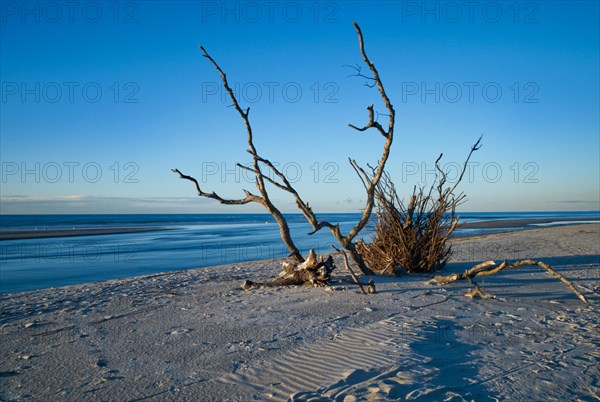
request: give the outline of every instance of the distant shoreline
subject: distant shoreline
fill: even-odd
[[[520,219],[493,220],[477,222],[468,222],[459,227],[462,229],[491,229],[514,228],[525,228],[531,225],[540,225],[564,222],[574,222],[574,224],[581,223],[598,223],[600,220],[591,218],[575,218],[564,218]],[[540,227],[531,227],[535,229]]]
[[[84,236],[100,235],[121,234],[158,231],[171,230],[171,228],[155,227],[133,227],[131,228],[88,228],[66,229],[53,229],[47,230],[43,229],[35,230],[24,230],[0,232],[0,240],[14,240],[40,238],[65,237]]]

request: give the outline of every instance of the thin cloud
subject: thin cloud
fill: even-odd
[[[560,200],[562,201],[557,201],[557,203],[572,204],[587,204],[596,203],[594,204],[600,203],[600,200],[591,201],[589,200]]]

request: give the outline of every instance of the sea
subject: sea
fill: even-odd
[[[157,228],[166,229],[145,232],[68,237],[35,238],[14,240],[0,240],[0,293],[26,291],[172,271],[223,265],[234,265],[245,261],[258,260],[272,261],[289,254],[279,236],[279,229],[273,217],[267,214],[129,214],[125,215],[0,215],[0,232],[24,230],[72,230],[98,228]],[[516,219],[557,219],[550,224],[562,224],[581,219],[600,220],[600,212],[467,212],[459,214],[462,222],[497,222]],[[324,229],[310,236],[311,227],[301,214],[287,214],[287,219],[293,239],[304,254],[311,248],[318,252],[330,252],[335,240],[328,230]],[[354,226],[360,214],[320,214],[319,219],[339,224],[344,233]],[[523,226],[494,228],[493,223],[489,229],[459,229],[454,233],[457,237],[524,229]],[[368,239],[372,232],[372,223],[360,234]]]

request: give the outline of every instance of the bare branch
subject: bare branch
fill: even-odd
[[[461,181],[468,166],[468,163],[473,153],[481,148],[481,141],[483,137],[483,133],[471,148],[471,149],[463,165],[463,168],[461,174],[455,184],[450,191],[452,193]]]
[[[367,182],[369,179],[363,169],[359,166],[355,160],[349,158],[350,164],[354,170],[361,181],[362,184],[366,191],[368,191],[368,187]]]
[[[223,85],[229,95],[234,107],[246,123],[249,132],[250,137],[252,132],[248,119],[250,108],[247,108],[246,111],[243,111],[238,102],[231,88],[228,83],[226,75],[224,72],[212,57],[211,57],[203,46],[200,46],[200,48],[203,53],[203,57],[207,58],[219,73],[222,79]]]
[[[329,228],[336,239],[350,254],[357,264],[362,273],[370,275],[375,274],[365,263],[357,249],[353,240],[364,227],[370,219],[374,204],[374,197],[375,189],[381,177],[388,158],[393,138],[395,118],[395,111],[385,91],[377,70],[365,53],[363,36],[358,24],[354,23],[359,40],[360,51],[365,63],[373,75],[372,79],[378,88],[381,97],[389,113],[389,120],[387,132],[376,120],[373,104],[367,108],[369,112],[369,121],[363,129],[353,125],[349,126],[359,131],[365,131],[369,128],[375,128],[386,140],[383,146],[382,154],[377,166],[373,171],[373,175],[369,176],[356,162],[350,159],[351,165],[359,177],[367,193],[367,199],[361,217],[355,226],[345,236],[341,234],[339,227],[328,222],[318,220],[312,211],[303,207],[303,202],[296,198],[297,204],[308,219],[314,230],[308,234],[313,234],[325,227]],[[364,76],[357,67],[359,76]]]
[[[331,247],[343,256],[344,261],[346,269],[350,274],[354,282],[358,285],[360,289],[362,294],[367,294],[367,293],[364,289],[363,285],[356,276],[354,272],[351,268],[349,264],[347,254],[343,251],[332,245]]]
[[[287,222],[281,213],[270,200],[265,184],[265,180],[272,184],[284,188],[262,173],[260,166],[262,158],[258,157],[257,151],[253,142],[253,132],[249,117],[250,108],[242,109],[231,87],[230,87],[225,73],[218,64],[209,54],[203,46],[200,47],[204,57],[208,59],[221,76],[223,85],[231,100],[234,107],[244,122],[247,133],[247,140],[249,151],[253,157],[253,169],[250,170],[255,174],[255,184],[260,193],[260,196],[256,196],[245,190],[246,196],[244,199],[236,200],[230,200],[222,198],[215,193],[207,193],[202,191],[196,179],[190,176],[184,175],[177,169],[173,169],[174,172],[179,174],[181,178],[189,180],[194,183],[199,196],[214,199],[224,204],[235,205],[245,204],[252,201],[260,203],[275,219],[279,226],[281,236],[289,251],[291,256],[301,263],[304,260],[300,252],[293,242]]]
[[[354,25],[359,39],[359,45],[361,54],[365,63],[369,68],[377,85],[381,97],[389,113],[389,120],[387,132],[378,123],[373,125],[386,139],[383,147],[382,154],[374,174],[367,187],[367,201],[360,220],[350,232],[343,238],[348,245],[364,227],[370,218],[374,203],[374,195],[376,187],[382,176],[386,162],[389,156],[390,149],[393,139],[395,119],[395,111],[386,93],[378,72],[375,66],[366,54],[362,32],[358,24],[355,21]],[[369,108],[370,123],[374,120],[373,113],[373,108],[372,104]]]
[[[366,183],[370,184],[371,180],[371,176],[356,162],[356,160],[352,159],[349,158],[351,165],[356,169],[354,170],[358,170],[364,179],[363,185],[364,183],[365,185],[365,186],[368,190],[368,187]]]
[[[198,196],[214,199],[222,204],[231,205],[241,205],[246,204],[250,202],[254,202],[263,203],[263,199],[260,197],[252,194],[246,190],[244,190],[246,197],[242,199],[225,199],[221,197],[214,192],[210,193],[203,192],[200,187],[198,181],[194,177],[186,175],[182,173],[177,169],[172,169],[173,172],[178,174],[181,179],[189,180],[194,183],[197,191]]]
[[[377,122],[374,117],[374,107],[372,103],[371,105],[366,108],[369,112],[369,122],[364,127],[360,128],[352,124],[348,124],[348,126],[356,130],[361,131],[365,131],[370,128],[376,128],[381,134],[382,135],[387,138],[388,134],[383,128],[380,123]]]
[[[287,190],[287,188],[279,183],[275,181],[268,176],[254,169],[247,166],[245,166],[239,163],[235,164],[240,168],[255,174],[256,175],[261,175],[263,179],[267,181],[273,185],[283,190]]]
[[[253,131],[249,119],[250,108],[249,107],[244,111],[241,107],[232,89],[229,85],[226,75],[216,61],[211,57],[203,46],[200,46],[204,57],[207,58],[219,73],[222,79],[223,86],[228,94],[236,110],[245,123],[247,134],[247,140],[249,151],[252,155],[258,155],[253,141]],[[264,177],[260,171],[260,167],[256,158],[254,158],[254,169],[260,174],[257,174],[257,185],[263,197],[267,202],[269,198],[264,185]]]
[[[346,77],[359,77],[364,78],[368,80],[375,81],[375,78],[362,74],[362,67],[361,67],[357,64],[353,65],[355,66],[347,65],[343,66],[348,67],[353,69],[357,72],[354,74],[349,75]],[[372,87],[376,84],[375,83],[371,85],[373,86],[367,85],[368,86]]]

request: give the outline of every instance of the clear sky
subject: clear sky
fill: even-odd
[[[362,65],[353,20],[363,29],[367,53],[377,67],[397,112],[396,131],[388,168],[401,194],[409,194],[413,186],[432,182],[433,161],[443,152],[442,164],[452,178],[473,142],[483,133],[483,146],[474,156],[461,188],[469,195],[464,211],[600,210],[599,43],[599,3],[595,1],[364,2],[360,1],[257,2],[183,1],[20,2],[5,1],[1,3],[1,213],[225,213],[262,211],[258,205],[230,207],[196,197],[190,182],[180,180],[169,170],[175,167],[198,178],[204,189],[230,197],[243,197],[242,189],[256,190],[250,178],[235,169],[235,162],[249,163],[244,125],[222,91],[218,74],[201,54],[198,45],[203,45],[227,73],[243,107],[250,106],[258,151],[279,165],[317,212],[358,212],[364,200],[363,189],[346,159],[349,155],[363,164],[378,162],[383,138],[374,132],[358,133],[346,124],[364,125],[369,103],[385,112],[376,90],[366,87],[347,65]],[[289,196],[273,189],[272,198],[284,212],[296,212]]]

